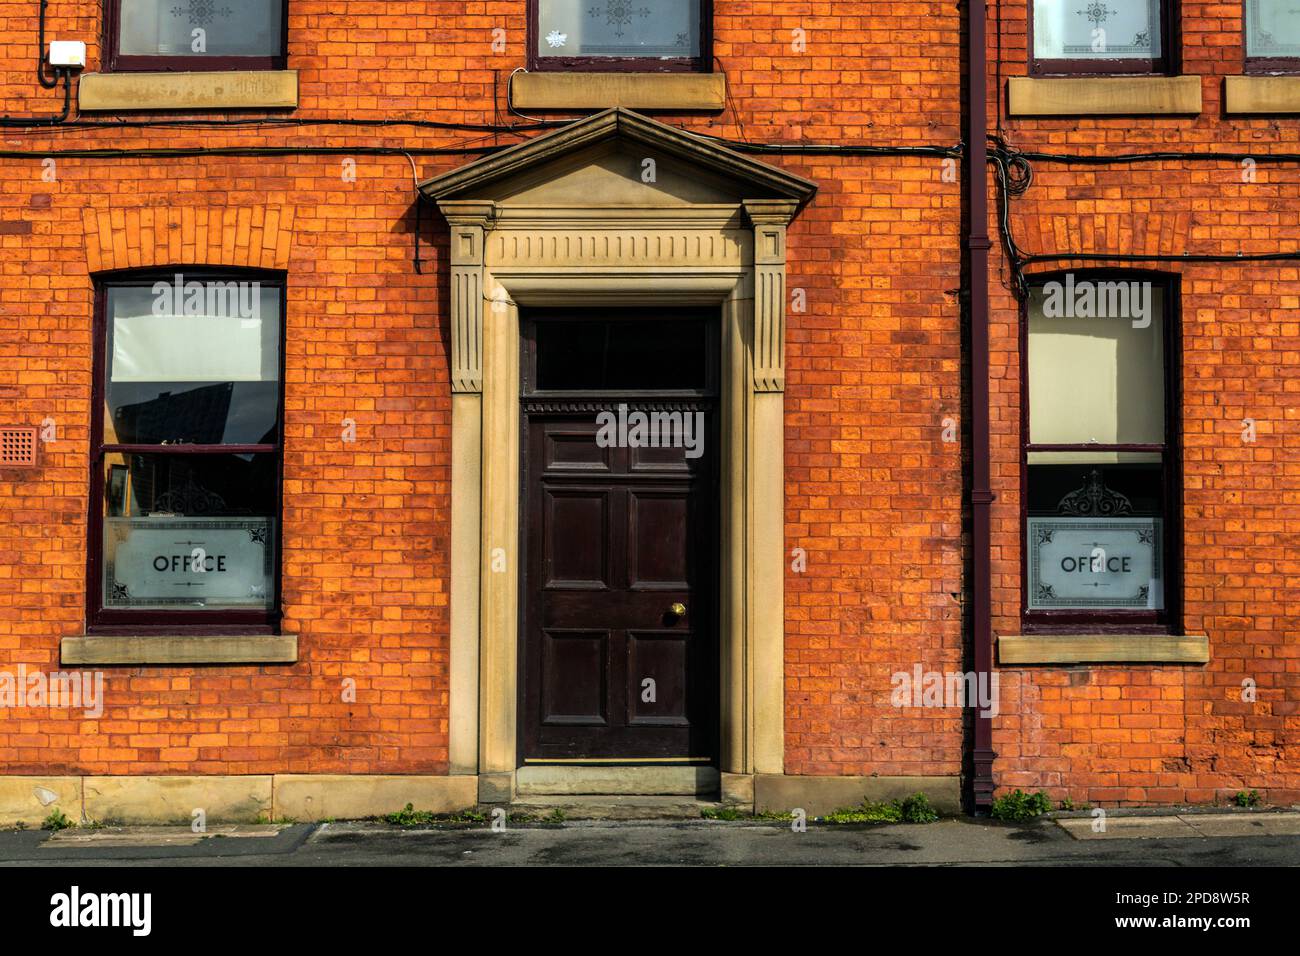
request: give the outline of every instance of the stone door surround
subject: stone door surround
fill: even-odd
[[[722,778],[783,773],[784,472],[783,422],[786,226],[816,191],[816,184],[625,109],[613,108],[420,184],[423,195],[436,202],[450,225],[452,440],[450,773],[479,775],[480,800],[497,803],[513,797],[518,760],[519,480],[519,398],[520,308],[529,306],[710,305],[718,307],[722,323],[721,764]]]

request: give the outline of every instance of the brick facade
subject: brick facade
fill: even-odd
[[[364,155],[364,147],[422,149],[516,142],[519,135],[416,127],[5,130],[0,196],[0,424],[56,424],[36,471],[0,471],[0,670],[59,668],[59,638],[84,633],[93,271],[152,266],[246,265],[285,270],[287,281],[283,581],[284,631],[299,634],[299,662],[290,665],[109,668],[103,719],[57,710],[6,711],[0,721],[0,774],[440,774],[448,771],[450,389],[446,225],[429,208],[422,213],[422,272],[413,269],[413,181],[454,169],[474,156]],[[963,539],[964,441],[944,441],[945,420],[962,422],[961,183],[940,157],[761,156],[820,185],[818,196],[789,229],[788,286],[807,300],[787,316],[785,773],[795,775],[952,776],[962,771],[963,713],[957,708],[893,708],[892,673],[962,670],[969,539]],[[1209,667],[1131,665],[1006,669],[994,738],[998,787],[1032,787],[1098,804],[1203,801],[1255,786],[1277,803],[1300,797],[1297,672],[1300,372],[1300,266],[1188,266],[1182,273],[1186,632],[1211,636]],[[961,140],[961,14],[952,3],[714,2],[714,53],[728,80],[729,107],[719,115],[658,115],[665,122],[732,140],[952,146]],[[527,122],[506,112],[506,81],[525,61],[525,3],[291,1],[288,66],[301,72],[298,118],[416,119],[466,123]],[[1013,204],[1013,225],[1026,251],[1272,251],[1294,239],[1299,207],[1278,205],[1300,179],[1300,166],[1259,166],[1256,183],[1242,184],[1238,165],[1175,162],[1099,168],[1036,164],[1034,186]],[[1084,152],[1164,148],[1296,151],[1290,120],[1220,118],[1220,76],[1240,72],[1238,7],[1184,2],[1183,71],[1205,77],[1201,116],[1157,119],[1002,119],[1002,136],[1021,148]],[[1004,259],[994,255],[992,317],[994,634],[1020,633],[1018,315]],[[0,109],[13,116],[51,113],[57,97],[33,82],[37,3],[0,0]],[[357,154],[59,159],[44,179],[46,150],[329,145]],[[53,0],[47,35],[89,41],[89,71],[100,65],[101,2]],[[1025,71],[1023,2],[1001,7],[1002,65],[990,64],[990,89]],[[1238,700],[1243,677],[1258,682],[1258,702]],[[1258,422],[1258,442],[1241,443],[1241,419]],[[356,421],[356,443],[341,440],[345,418]],[[356,702],[341,699],[345,678],[356,680]]]
[[[1207,666],[1108,665],[1091,667],[1003,669],[1004,714],[995,722],[996,778],[1000,787],[1045,788],[1054,797],[1099,805],[1222,801],[1241,789],[1258,789],[1274,804],[1293,803],[1300,794],[1300,710],[1296,538],[1300,525],[1300,298],[1300,265],[1294,262],[1255,264],[1118,263],[1114,266],[1171,271],[1181,280],[1184,633],[1209,635],[1211,651]],[[1012,226],[1024,252],[1225,255],[1294,249],[1300,210],[1292,198],[1300,181],[1300,165],[1259,162],[1253,172],[1239,161],[1182,161],[1102,166],[1034,163],[1034,185],[1012,204]],[[1002,114],[1002,135],[1019,149],[1088,155],[1176,150],[1234,153],[1296,153],[1300,136],[1293,118],[1223,116],[1223,77],[1242,74],[1242,5],[1189,2],[1181,3],[1182,74],[1201,76],[1203,107],[1198,116],[1118,118],[1021,118]],[[991,280],[994,532],[994,634],[1020,633],[1019,373],[1018,308],[1010,291],[1005,256],[999,256]],[[990,81],[1026,74],[1025,2],[1002,5],[1002,64],[991,66]],[[1066,259],[1037,269],[1109,265]],[[1256,441],[1243,442],[1244,419],[1255,421]],[[1241,699],[1246,678],[1257,686],[1254,702]]]

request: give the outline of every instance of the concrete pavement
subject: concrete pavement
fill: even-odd
[[[1215,866],[1300,865],[1300,813],[1221,813],[1111,814],[1101,834],[1088,815],[1014,825],[959,817],[927,825],[809,825],[805,832],[794,832],[787,823],[703,821],[583,821],[558,824],[508,824],[499,832],[486,825],[399,828],[374,822],[212,828],[206,836],[193,835],[187,828],[113,828],[65,831],[57,835],[36,831],[0,832],[0,866],[364,866],[585,866],[739,866],[762,865],[823,866]]]

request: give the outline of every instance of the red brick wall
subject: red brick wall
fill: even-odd
[[[1046,788],[1051,795],[1100,805],[1219,801],[1242,789],[1258,788],[1273,804],[1300,799],[1300,557],[1300,318],[1300,263],[1197,265],[1138,263],[1181,275],[1183,486],[1185,632],[1210,638],[1211,662],[1205,667],[1131,665],[1003,670],[1003,715],[995,723],[996,775],[1000,787]],[[1257,165],[1255,183],[1245,182],[1238,162],[1175,162],[1099,167],[1035,163],[1035,185],[1013,203],[1013,227],[1025,252],[1074,252],[1234,254],[1298,248],[1300,166]],[[1182,2],[1182,71],[1202,77],[1203,111],[1196,117],[1003,119],[1003,137],[1022,149],[1092,154],[1170,149],[1267,153],[1299,152],[1300,132],[1293,117],[1242,118],[1221,116],[1223,76],[1242,73],[1241,4]],[[1004,257],[996,261],[991,339],[993,353],[994,633],[1021,634],[1018,317]],[[1005,79],[1027,73],[1023,1],[1002,4],[1002,65],[990,70],[990,85],[1005,97]],[[1256,421],[1257,442],[1242,442],[1243,418]],[[1255,702],[1242,701],[1242,682],[1249,677],[1258,687]]]
[[[807,291],[807,312],[788,316],[786,415],[787,571],[785,773],[852,775],[940,775],[960,772],[962,715],[955,709],[894,708],[890,675],[922,663],[927,671],[959,670],[961,657],[961,445],[942,442],[943,419],[961,420],[960,253],[961,184],[956,165],[936,158],[866,158],[808,159],[795,170],[819,182],[821,192],[790,229],[788,286]],[[799,82],[836,83],[832,91],[816,85],[802,94],[809,118],[794,118],[790,134],[812,141],[905,145],[958,143],[960,134],[960,22],[955,7],[934,3],[803,3],[820,16],[744,17],[750,35],[735,49],[778,74],[790,97],[799,96]],[[806,56],[780,51],[784,36],[759,44],[760,25],[778,33],[803,25],[809,37]],[[781,130],[762,131],[746,117],[745,132],[752,138],[780,137]],[[742,98],[751,71],[728,69]],[[803,549],[806,571],[795,571],[796,548]],[[754,12],[786,5],[753,4]]]
[[[0,471],[0,670],[58,667],[58,640],[84,629],[93,251],[86,250],[88,225],[108,213],[111,261],[164,261],[144,223],[170,209],[196,210],[178,265],[234,263],[258,242],[241,231],[239,209],[292,209],[292,240],[284,253],[288,279],[284,552],[285,631],[301,635],[296,666],[109,669],[104,719],[35,708],[0,717],[0,773],[444,772],[447,766],[447,591],[449,411],[444,226],[425,224],[425,274],[411,270],[412,172],[406,158],[357,156],[357,182],[344,183],[340,157],[58,160],[56,182],[42,182],[40,152],[51,148],[269,144],[436,146],[513,141],[513,137],[424,129],[5,131],[4,148],[32,150],[33,159],[1,159],[0,423],[58,423],[36,472]],[[889,705],[890,675],[922,661],[927,669],[954,669],[960,659],[960,446],[939,440],[944,417],[960,418],[959,187],[936,158],[768,157],[820,183],[822,192],[790,232],[790,287],[807,291],[807,312],[790,314],[787,409],[788,547],[806,549],[807,571],[787,575],[787,771],[797,773],[955,774],[961,761],[958,710],[897,710]],[[660,118],[730,138],[915,144],[959,141],[959,18],[952,3],[716,2],[715,52],[728,77],[731,105],[722,115]],[[482,123],[505,116],[505,78],[525,61],[525,2],[291,2],[289,65],[301,71],[300,117],[414,117]],[[54,112],[57,95],[34,84],[35,0],[0,0],[0,110],[18,115]],[[90,41],[89,70],[99,68],[100,1],[51,3],[49,36]],[[225,210],[220,243],[198,227],[202,211]],[[417,157],[421,179],[470,160]],[[507,29],[507,52],[492,53],[492,29]],[[341,442],[344,417],[357,421],[356,445]],[[341,701],[343,678],[356,678],[356,703]]]
[[[196,210],[193,265],[237,261],[244,247],[238,210],[289,208],[284,592],[285,630],[300,633],[300,663],[290,667],[110,669],[105,719],[34,709],[0,716],[0,773],[442,772],[446,767],[448,390],[444,230],[425,224],[425,275],[411,270],[412,172],[404,157],[357,157],[357,182],[343,182],[340,157],[59,160],[56,183],[41,181],[40,151],[61,147],[286,144],[433,146],[512,140],[472,133],[314,127],[296,130],[4,132],[4,148],[32,150],[33,159],[0,159],[0,423],[57,423],[37,472],[0,471],[0,667],[57,667],[59,639],[83,629],[91,337],[89,223],[108,212],[115,256],[147,256],[151,241],[126,227],[169,209]],[[960,183],[943,181],[939,159],[768,157],[821,183],[821,193],[791,229],[789,286],[806,291],[808,311],[789,314],[787,407],[787,547],[805,549],[807,570],[787,574],[786,772],[813,774],[954,774],[960,766],[960,712],[891,707],[893,672],[960,668],[960,446],[941,441],[943,418],[960,418]],[[1096,803],[1198,801],[1253,787],[1280,803],[1300,796],[1297,740],[1300,488],[1297,424],[1300,268],[1284,265],[1171,268],[1182,275],[1185,631],[1211,637],[1209,667],[1120,666],[1005,670],[995,741],[999,782]],[[718,117],[662,117],[725,137],[894,144],[955,143],[959,138],[959,14],[950,3],[717,2],[715,51],[728,76],[732,106]],[[524,3],[292,2],[289,64],[301,71],[301,117],[397,117],[490,122],[504,110],[504,79],[524,62]],[[1035,185],[1014,203],[1014,228],[1027,251],[1270,251],[1296,242],[1298,168],[1260,165],[1250,185],[1234,163],[1167,163],[1101,168],[1037,164]],[[1198,118],[1003,120],[1003,136],[1020,147],[1079,152],[1164,148],[1297,151],[1294,120],[1220,118],[1221,76],[1240,71],[1239,5],[1183,3],[1183,72],[1203,76],[1204,109]],[[995,254],[993,326],[994,632],[1020,632],[1017,313],[1003,260]],[[51,112],[57,97],[33,83],[36,2],[0,0],[0,109],[12,115]],[[49,35],[91,41],[90,68],[97,69],[100,2],[54,0]],[[1008,76],[1024,73],[1024,3],[1000,6],[1003,65],[990,71],[995,103]],[[233,211],[230,243],[199,240],[199,210]],[[469,160],[416,158],[421,178]],[[357,444],[341,442],[342,419],[357,420]],[[1258,441],[1241,442],[1241,419],[1257,421]],[[507,29],[507,52],[491,52],[493,28]],[[356,678],[357,702],[341,701],[343,678]],[[1258,683],[1257,702],[1240,700],[1244,677]]]

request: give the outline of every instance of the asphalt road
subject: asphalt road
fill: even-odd
[[[1011,826],[960,818],[922,826],[809,826],[806,832],[793,832],[788,825],[710,821],[668,822],[576,822],[557,825],[510,825],[500,833],[483,826],[399,829],[380,824],[358,823],[295,825],[271,831],[274,835],[211,837],[192,845],[130,846],[131,834],[106,835],[102,842],[62,843],[37,830],[0,832],[0,866],[229,866],[233,867],[472,866],[925,866],[1003,865],[1008,866],[1300,866],[1300,836],[1268,834],[1224,837],[1137,838],[1129,834],[1103,839],[1076,839],[1051,821]]]

